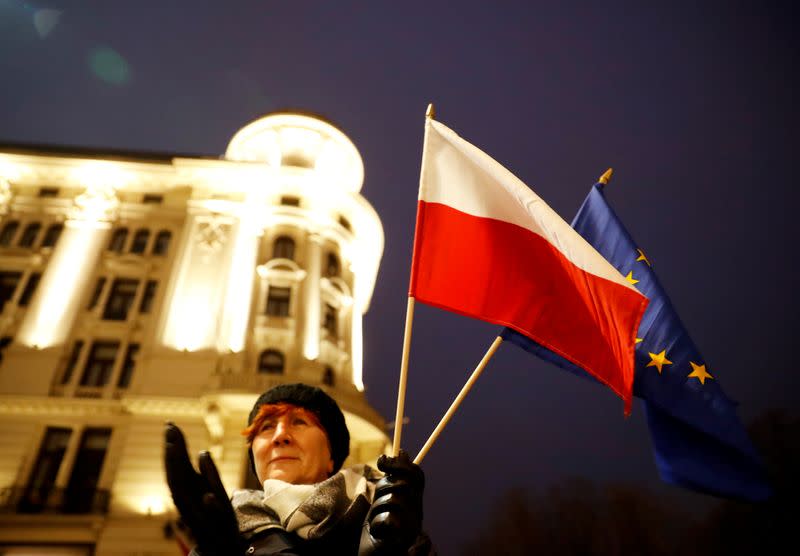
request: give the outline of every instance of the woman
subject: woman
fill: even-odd
[[[199,474],[192,466],[181,431],[172,422],[166,425],[165,464],[167,479],[176,507],[197,541],[194,553],[199,556],[223,556],[289,554],[383,555],[434,554],[429,539],[421,530],[424,475],[403,450],[396,458],[380,456],[377,467],[385,476],[364,465],[341,469],[349,451],[349,435],[342,412],[334,400],[318,388],[302,384],[290,384],[275,387],[261,395],[254,405],[243,433],[247,438],[251,465],[264,491],[238,490],[228,499],[210,454],[201,451],[199,458]]]

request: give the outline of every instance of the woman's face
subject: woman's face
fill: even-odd
[[[253,439],[251,447],[253,454],[257,476],[262,484],[266,479],[277,479],[294,484],[313,484],[329,478],[333,467],[328,438],[324,430],[317,425],[315,420],[307,410],[293,406],[283,415],[266,417],[261,428]]]

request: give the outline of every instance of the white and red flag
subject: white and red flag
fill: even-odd
[[[624,401],[626,413],[630,411],[634,370],[634,339],[648,300],[527,186],[496,161],[439,122],[427,117],[409,295],[423,303],[514,329],[578,365],[615,391]]]

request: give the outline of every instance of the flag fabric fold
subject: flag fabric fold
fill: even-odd
[[[442,124],[429,118],[426,123],[409,294],[418,301],[471,317],[507,326],[576,364],[622,397],[629,412],[632,393],[635,334],[648,300],[549,207],[535,193],[500,164]]]
[[[720,496],[751,500],[764,500],[771,491],[760,459],[736,414],[736,404],[725,395],[712,368],[706,362],[693,342],[651,266],[651,262],[638,246],[605,199],[601,184],[595,184],[572,222],[573,228],[649,299],[650,303],[639,326],[636,346],[634,395],[643,400],[658,470],[664,482]],[[584,369],[543,345],[506,327],[500,335],[526,350],[575,374],[585,376]]]

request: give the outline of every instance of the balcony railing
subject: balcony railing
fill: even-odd
[[[22,513],[35,514],[40,513],[55,514],[107,514],[110,501],[110,492],[106,489],[77,489],[62,488],[40,489],[21,487],[8,487],[0,490],[0,513]]]

